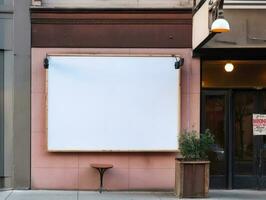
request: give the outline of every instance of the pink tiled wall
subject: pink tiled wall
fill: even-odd
[[[32,104],[32,149],[31,156],[32,161],[31,168],[32,172],[31,179],[32,189],[76,189],[93,190],[98,188],[99,182],[98,173],[90,167],[90,163],[105,162],[114,164],[114,168],[106,172],[104,187],[111,190],[147,190],[151,189],[166,190],[172,190],[174,187],[175,160],[176,153],[79,153],[50,153],[46,151],[46,133],[45,126],[46,122],[45,89],[45,71],[43,67],[43,60],[47,54],[56,53],[97,53],[114,54],[118,53],[133,54],[179,54],[185,58],[185,66],[182,67],[181,77],[182,81],[181,110],[181,121],[182,129],[199,129],[200,95],[200,65],[198,60],[192,58],[192,53],[190,49],[93,49],[46,49],[32,48],[32,88],[31,92]]]

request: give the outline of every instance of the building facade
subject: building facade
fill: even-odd
[[[181,112],[180,116],[181,130],[188,129],[203,130],[209,127],[217,139],[211,155],[211,188],[265,188],[265,136],[255,138],[252,134],[252,113],[262,114],[266,112],[265,87],[266,83],[264,74],[265,60],[265,26],[264,17],[265,1],[225,1],[224,14],[231,26],[231,32],[226,34],[218,34],[200,48],[193,51],[192,42],[193,4],[205,2],[203,1],[181,0],[154,1],[146,0],[123,1],[117,0],[102,1],[98,0],[87,1],[83,0],[72,1],[62,0],[20,0],[14,1],[0,0],[0,87],[2,92],[0,98],[0,124],[1,128],[0,133],[0,186],[5,188],[28,189],[76,189],[93,190],[98,188],[98,173],[90,167],[91,163],[111,162],[115,167],[106,174],[105,187],[110,190],[173,190],[175,182],[175,158],[178,152],[47,152],[47,109],[46,72],[43,61],[49,55],[72,55],[153,56],[178,56],[184,58],[184,64],[181,68]],[[225,63],[232,63],[235,68],[230,74],[224,71]]]
[[[111,190],[173,190],[175,181],[175,152],[88,152],[56,153],[46,152],[45,105],[46,98],[45,85],[46,81],[43,60],[48,55],[64,54],[107,55],[118,56],[122,55],[137,56],[144,55],[157,56],[161,55],[165,56],[178,55],[185,59],[185,63],[181,70],[182,81],[181,86],[181,95],[182,129],[199,129],[199,121],[200,95],[199,90],[200,64],[198,59],[192,59],[191,39],[192,33],[192,1],[131,1],[127,3],[120,1],[93,1],[89,3],[85,0],[69,4],[69,1],[42,1],[41,6],[31,7],[32,41],[32,119],[31,143],[32,147],[31,164],[31,187],[35,189],[80,189],[93,190],[98,188],[98,175],[96,170],[90,167],[90,163],[112,162],[115,167],[106,174],[105,187]]]

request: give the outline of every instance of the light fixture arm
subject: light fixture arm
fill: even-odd
[[[227,20],[225,19],[224,18],[224,12],[223,10],[224,0],[216,0],[213,7],[214,11],[214,16],[213,20],[211,27],[211,32],[216,33],[229,32],[230,30],[230,26]]]
[[[216,17],[220,18],[224,18],[224,11],[223,10],[224,0],[220,0],[219,2],[218,9],[218,16]]]
[[[223,10],[224,0],[220,0],[219,3],[219,7],[218,8],[219,10]]]

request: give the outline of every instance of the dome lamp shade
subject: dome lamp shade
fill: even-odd
[[[212,32],[216,33],[220,33],[229,32],[230,30],[230,26],[228,22],[228,21],[223,18],[218,18],[212,23],[211,30]]]

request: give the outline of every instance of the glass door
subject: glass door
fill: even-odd
[[[215,143],[212,147],[212,151],[210,153],[209,158],[211,162],[210,167],[210,184],[212,188],[227,188],[227,173],[228,175],[227,164],[228,157],[227,154],[228,144],[226,141],[228,140],[227,136],[228,124],[227,126],[228,120],[228,109],[227,111],[228,103],[228,93],[225,91],[214,91],[210,90],[210,91],[207,90],[202,92],[202,98],[201,127],[202,133],[206,129],[210,129],[211,133],[215,135]]]
[[[234,118],[233,123],[234,134],[233,143],[234,147],[233,164],[233,188],[257,188],[257,179],[256,175],[257,171],[256,166],[257,159],[256,157],[257,151],[257,138],[253,137],[252,114],[257,113],[258,107],[258,97],[256,91],[238,91],[234,91],[233,96],[233,114]]]
[[[235,90],[233,96],[234,128],[234,139],[233,174],[233,188],[252,188],[261,189],[266,188],[266,136],[253,136],[252,113],[261,114],[266,114],[266,90],[245,90],[247,91]]]
[[[266,187],[266,136],[262,136],[261,141],[262,139],[262,144],[260,150],[260,156],[261,160],[259,161],[260,173],[260,177],[261,177],[259,182],[259,186],[261,189],[265,189]],[[262,114],[266,114],[266,91],[264,90],[261,95],[262,109]]]
[[[201,129],[202,133],[207,128],[211,130],[215,137],[215,142],[209,155],[211,163],[210,168],[210,188],[225,188],[232,189],[251,188],[255,189],[262,188],[266,188],[266,136],[253,136],[252,114],[255,113],[262,114],[266,114],[266,90],[202,90],[201,125]]]

